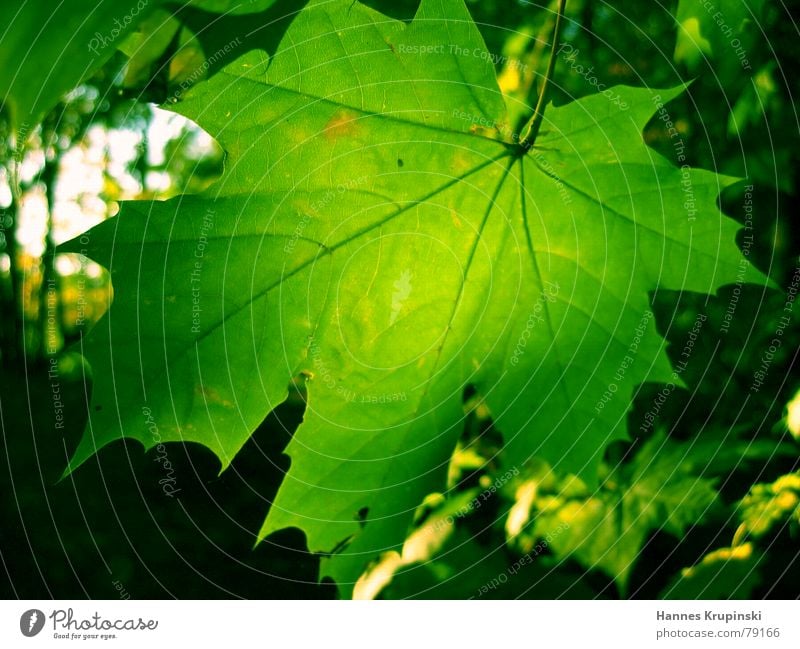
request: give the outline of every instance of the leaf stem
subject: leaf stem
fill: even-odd
[[[561,27],[561,23],[566,4],[566,0],[558,0],[557,11],[552,40],[552,49],[534,112],[525,129],[524,134],[520,141],[520,147],[525,151],[531,148],[536,139],[543,120],[545,105],[550,78],[552,77],[556,60],[556,47]]]

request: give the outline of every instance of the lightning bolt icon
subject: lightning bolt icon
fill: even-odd
[[[29,621],[29,631],[31,631],[36,623],[38,619],[38,616],[36,612],[34,612],[36,611],[32,612]]]

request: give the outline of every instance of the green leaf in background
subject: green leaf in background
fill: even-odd
[[[680,0],[677,7],[676,20],[678,24],[677,37],[674,57],[676,62],[685,63],[693,73],[706,57],[713,59],[715,68],[723,75],[723,83],[732,72],[752,69],[753,62],[749,60],[753,53],[752,42],[763,37],[762,28],[759,22],[764,4],[763,0],[722,0],[712,3],[702,0]]]
[[[603,467],[607,475],[595,490],[573,475],[557,481],[548,467],[518,487],[518,501],[510,511],[507,529],[515,545],[525,554],[542,539],[547,539],[547,545],[558,558],[574,558],[588,569],[600,569],[615,579],[622,593],[626,592],[628,578],[643,546],[652,532],[662,530],[679,538],[715,504],[717,496],[713,480],[692,475],[690,467],[694,457],[691,446],[668,441],[663,435],[656,435],[644,444],[631,462],[614,467]]]
[[[103,65],[136,29],[138,25],[161,6],[173,11],[187,3],[168,0],[61,0],[55,2],[44,0],[5,0],[0,6],[0,105],[5,105],[10,112],[12,123],[23,139],[57,103],[63,95],[77,86]],[[237,15],[263,11],[273,5],[276,0],[192,0],[189,5],[206,11]],[[162,46],[161,39],[171,22],[168,15],[159,15],[158,22],[149,25],[155,32],[125,46],[131,53],[132,46],[137,51],[143,47],[156,50]]]
[[[682,570],[680,576],[663,592],[663,596],[674,599],[693,599],[750,598],[752,590],[764,581],[762,571],[769,562],[769,552],[775,544],[777,536],[788,531],[791,538],[795,538],[800,524],[800,474],[794,472],[782,476],[770,484],[754,484],[739,505],[740,524],[733,539],[731,547],[721,548],[708,554],[696,565]],[[779,571],[785,571],[787,566],[778,566]]]
[[[111,270],[116,302],[82,345],[94,373],[91,419],[71,468],[108,443],[126,436],[151,447],[163,441],[196,441],[215,451],[224,470],[263,418],[287,397],[289,382],[304,376],[308,396],[305,418],[288,447],[291,466],[260,535],[291,526],[304,530],[311,550],[328,554],[322,569],[347,594],[369,561],[402,545],[416,508],[428,492],[441,491],[463,422],[462,394],[471,385],[480,393],[504,439],[507,466],[520,466],[535,454],[592,485],[606,444],[624,437],[630,394],[642,381],[678,382],[656,331],[648,294],[661,287],[711,293],[727,281],[765,279],[741,259],[735,243],[736,224],[720,215],[715,198],[733,180],[705,171],[676,167],[643,144],[642,128],[680,90],[613,89],[625,102],[613,104],[600,94],[548,110],[533,149],[523,148],[507,123],[505,106],[480,34],[461,1],[424,0],[413,23],[399,22],[352,0],[317,0],[293,18],[277,49],[251,50],[196,86],[174,107],[216,137],[228,153],[225,175],[205,193],[164,202],[134,202],[66,248],[92,256]]]
[[[129,59],[125,72],[124,82],[126,86],[133,86],[146,83],[152,74],[151,67],[157,64],[162,57],[181,26],[180,22],[171,12],[164,9],[158,9],[152,13],[141,22],[138,28],[134,31],[121,43],[119,48]]]
[[[708,599],[747,599],[752,597],[752,592],[762,581],[759,570],[765,557],[755,549],[751,543],[746,543],[734,548],[722,548],[709,553],[696,565],[682,570],[680,575],[661,593],[664,598],[685,600]]]
[[[244,15],[261,12],[271,7],[277,0],[190,0],[189,5],[205,11],[223,13],[231,15]]]
[[[786,21],[782,21],[775,5],[758,0],[722,0],[713,3],[700,0],[680,0],[676,8],[677,36],[673,59],[697,79],[692,91],[695,102],[715,106],[704,119],[718,156],[725,161],[723,168],[729,173],[745,175],[755,184],[768,184],[792,194],[795,184],[793,168],[784,150],[793,150],[797,146],[775,147],[771,133],[786,116],[784,83],[792,84],[785,76],[795,65],[778,66],[774,58],[774,41],[778,43]],[[746,152],[746,158],[734,163],[735,156],[722,153],[727,138],[727,145]],[[725,132],[714,127],[726,125]],[[792,135],[798,129],[788,129]]]
[[[158,4],[158,0],[98,0],[94,3],[83,0],[62,0],[58,2],[43,0],[8,0],[0,6],[0,104],[5,104],[10,113],[13,126],[24,137],[56,104],[63,95],[77,86],[111,57],[127,35]]]
[[[744,537],[761,538],[778,526],[792,527],[794,529],[800,528],[800,473],[796,472],[782,476],[771,484],[757,484],[753,486],[748,494],[742,501],[740,506],[741,510],[742,525],[737,534],[738,537]]]
[[[542,557],[525,565],[510,563],[504,552],[494,546],[481,544],[465,530],[456,530],[446,543],[439,557],[402,567],[381,594],[381,599],[477,599],[482,600],[509,599],[589,599],[596,596],[583,579],[580,573],[561,572],[555,569],[553,557]]]

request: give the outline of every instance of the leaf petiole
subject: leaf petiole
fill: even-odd
[[[532,147],[536,139],[542,123],[550,78],[552,77],[556,60],[556,47],[561,27],[561,22],[564,12],[566,4],[566,0],[558,0],[558,3],[555,23],[553,31],[552,45],[552,49],[534,112],[527,124],[524,130],[524,134],[520,141],[520,146],[523,151],[526,151]]]

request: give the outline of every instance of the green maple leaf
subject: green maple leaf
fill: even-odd
[[[641,130],[661,104],[681,91],[618,88],[625,110],[599,95],[548,110],[533,149],[520,147],[505,121],[506,109],[480,35],[462,1],[424,0],[411,24],[393,20],[352,0],[314,1],[295,17],[273,56],[252,50],[195,88],[175,107],[217,138],[228,153],[224,177],[202,195],[124,205],[118,218],[102,224],[69,245],[108,266],[116,290],[114,306],[82,344],[96,377],[89,428],[70,466],[75,467],[98,448],[121,437],[138,439],[148,448],[161,441],[196,441],[215,451],[224,469],[268,412],[284,400],[292,378],[307,377],[308,402],[305,418],[287,449],[292,463],[260,535],[293,525],[305,531],[310,549],[332,554],[322,567],[347,592],[370,559],[402,544],[415,508],[427,493],[441,489],[463,420],[462,395],[468,384],[479,390],[505,438],[508,465],[520,465],[534,454],[591,481],[607,442],[623,437],[630,393],[641,381],[675,381],[649,310],[649,292],[664,288],[710,292],[739,274],[762,282],[756,270],[740,266],[735,224],[720,215],[715,198],[730,180],[701,170],[679,169],[644,145]]]

